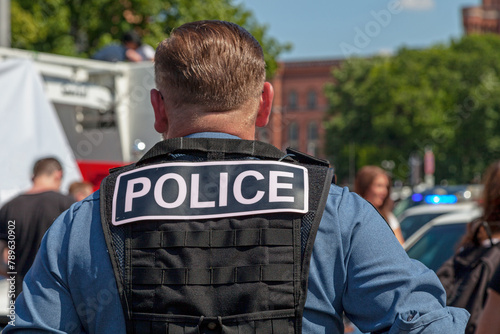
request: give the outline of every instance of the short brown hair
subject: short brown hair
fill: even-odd
[[[170,36],[158,45],[155,55],[155,74],[157,87],[166,95],[169,102],[176,108],[185,105],[203,106],[205,111],[225,111],[234,110],[253,98],[257,99],[261,94],[265,78],[265,63],[262,48],[255,38],[248,31],[233,23],[222,21],[198,21],[185,24],[173,30]]]
[[[87,192],[92,193],[94,185],[90,182],[86,181],[78,182],[76,181],[70,184],[68,192],[72,195],[74,195],[78,193],[79,192]]]
[[[41,175],[50,175],[57,171],[62,171],[62,167],[60,163],[57,159],[52,157],[47,157],[49,158],[44,158],[36,161],[33,168],[33,178],[35,178]]]

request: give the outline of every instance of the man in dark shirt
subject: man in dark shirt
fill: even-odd
[[[22,281],[34,260],[43,236],[54,220],[74,202],[74,198],[59,193],[63,174],[62,166],[57,159],[48,157],[37,161],[33,169],[33,185],[31,189],[7,202],[0,210],[0,239],[3,247],[3,260],[5,264],[2,269],[3,274],[12,273],[7,276],[15,276],[16,288],[15,295],[20,294],[22,287]]]

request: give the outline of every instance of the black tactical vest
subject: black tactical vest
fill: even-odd
[[[286,154],[270,145],[255,141],[224,139],[175,138],[158,143],[137,163],[114,171],[101,183],[101,212],[102,224],[125,316],[128,333],[168,333],[172,334],[205,333],[301,333],[303,311],[306,299],[309,263],[316,234],[333,178],[333,171],[326,162],[291,150]]]

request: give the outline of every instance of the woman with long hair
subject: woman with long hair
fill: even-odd
[[[391,184],[389,176],[382,168],[375,166],[365,166],[360,169],[356,175],[354,191],[373,205],[386,220],[396,236],[399,242],[403,245],[404,241],[399,222],[392,212],[394,204],[393,200],[390,198]]]
[[[484,187],[482,195],[481,204],[483,211],[482,217],[468,224],[467,231],[458,246],[459,250],[465,247],[477,247],[493,241],[494,243],[500,241],[500,161],[496,161],[488,167],[483,177],[483,183]],[[486,226],[483,222],[487,222]]]
[[[481,203],[483,210],[482,216],[468,224],[466,233],[459,244],[455,255],[444,263],[437,273],[446,291],[447,301],[447,306],[462,307],[469,311],[470,316],[465,333],[470,334],[475,333],[488,296],[488,285],[491,281],[496,267],[500,264],[500,160],[491,164],[487,169],[483,178],[483,191]],[[485,315],[487,321],[491,321],[493,315],[488,311]],[[492,291],[490,304],[496,300]],[[493,333],[486,331],[483,323],[481,333]]]

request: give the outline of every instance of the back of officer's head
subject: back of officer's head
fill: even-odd
[[[176,108],[183,106],[203,106],[205,111],[223,111],[234,110],[252,99],[258,100],[265,80],[265,64],[262,48],[253,36],[243,28],[233,23],[222,21],[199,21],[185,24],[174,30],[168,38],[161,42],[157,48],[155,56],[155,72],[157,88],[165,95],[167,100]]]

